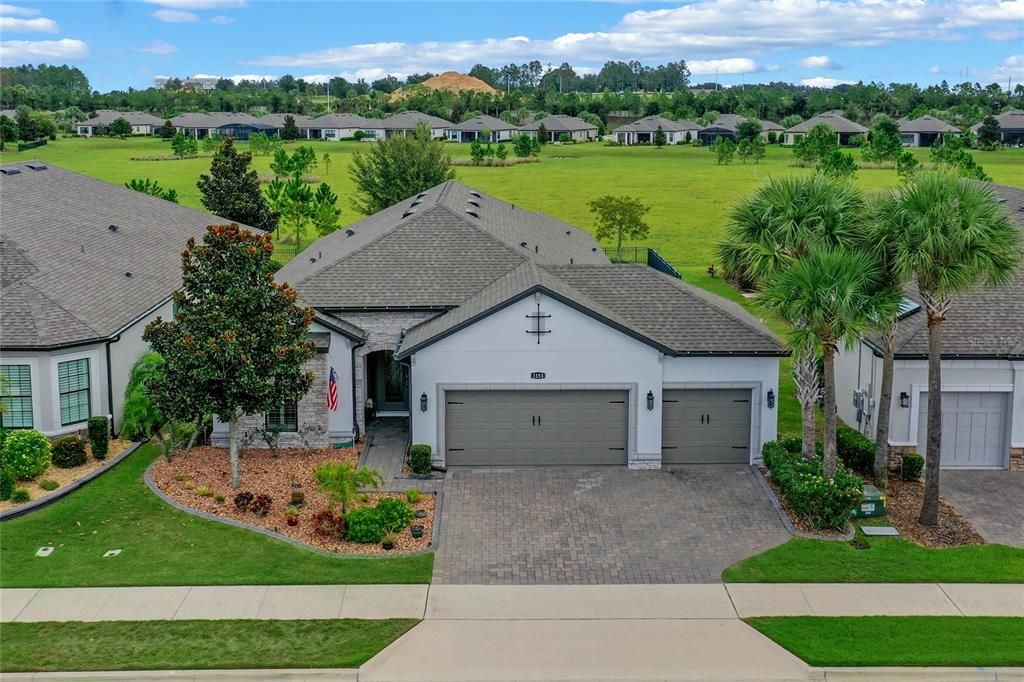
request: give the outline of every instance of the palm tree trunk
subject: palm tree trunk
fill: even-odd
[[[892,389],[894,373],[895,337],[896,326],[894,323],[886,330],[879,403],[876,418],[876,440],[873,470],[876,487],[882,490],[886,490],[888,475],[890,415],[892,399]]]
[[[928,359],[928,392],[929,396],[928,425],[924,492],[919,520],[920,525],[937,526],[939,521],[938,514],[940,487],[940,458],[942,435],[941,361],[941,324],[944,318],[942,312],[933,312],[933,308],[929,305],[928,316],[929,354]]]
[[[828,478],[834,477],[837,469],[837,455],[836,432],[837,426],[835,380],[835,345],[826,342],[823,349],[824,360],[824,443],[823,474]]]
[[[794,359],[794,378],[798,400],[801,406],[802,422],[802,456],[807,459],[812,459],[815,455],[815,404],[817,397],[818,381],[814,355],[811,349],[803,349]]]
[[[239,419],[237,412],[233,412],[229,421],[229,455],[231,470],[231,477],[232,487],[238,489],[240,486],[239,447],[238,439]]]

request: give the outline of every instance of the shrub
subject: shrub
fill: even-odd
[[[853,428],[844,425],[837,428],[837,455],[847,467],[862,475],[870,475],[873,470],[875,444],[871,439]]]
[[[418,502],[422,497],[422,496],[419,490],[415,488],[411,488],[406,491],[405,494],[406,499],[409,504],[414,504]]]
[[[208,497],[212,496],[213,494],[212,490],[207,486],[203,485],[198,487],[196,491],[199,496]]]
[[[12,502],[17,503],[22,503],[27,502],[31,500],[31,496],[28,490],[24,488],[15,488],[10,498]]]
[[[59,468],[71,468],[83,465],[87,460],[87,454],[84,441],[76,437],[67,437],[59,440],[52,447],[51,453],[52,463]]]
[[[247,511],[255,496],[250,492],[246,491],[242,491],[235,495],[232,502],[239,511]]]
[[[701,147],[703,146],[703,142],[699,139],[694,139],[690,144],[694,147]]]
[[[272,503],[272,499],[269,495],[263,494],[257,494],[249,504],[249,511],[260,516],[266,516],[270,509]]]
[[[185,480],[185,474],[178,472],[180,473],[176,473],[174,477],[176,481],[181,482]]]
[[[21,480],[33,478],[47,469],[51,462],[51,444],[42,433],[36,430],[19,430],[11,433],[6,438],[0,458],[3,467],[7,468],[14,477]]]
[[[413,444],[410,449],[410,467],[417,475],[426,475],[431,473],[431,447],[426,444]]]
[[[187,490],[194,490],[196,486],[194,482],[190,480],[189,480],[184,483],[183,487]]]
[[[924,457],[917,453],[905,453],[901,459],[901,479],[905,481],[919,481],[925,462]]]
[[[47,491],[51,491],[55,490],[59,487],[59,483],[54,480],[48,479],[39,482],[39,487]]]
[[[15,478],[7,468],[0,468],[0,501],[5,501],[11,498],[15,485]]]
[[[363,507],[354,510],[348,513],[345,518],[347,525],[346,539],[352,542],[374,544],[381,542],[386,533],[380,523],[380,516],[377,508]]]
[[[87,425],[88,435],[91,447],[92,456],[98,460],[102,460],[106,458],[109,450],[109,423],[106,416],[96,416],[88,418]]]
[[[391,498],[385,498],[380,500],[376,506],[376,510],[378,515],[378,522],[385,533],[392,533],[400,531],[408,525],[414,519],[414,512],[406,502],[399,499]]]
[[[376,488],[383,484],[383,479],[379,471],[366,467],[355,468],[352,464],[335,460],[331,460],[317,467],[313,473],[319,484],[320,490],[328,495],[332,503],[340,503],[342,515],[347,512],[349,507],[361,488],[371,487]]]
[[[805,519],[816,529],[843,529],[863,496],[863,480],[840,462],[835,476],[831,479],[822,475],[822,460],[820,456],[812,459],[804,459],[797,453],[789,453],[781,443],[766,443],[763,449],[765,463],[771,474],[772,480],[794,514]]]
[[[780,439],[779,441],[787,452],[798,454],[802,449],[802,438],[793,436]]]
[[[332,510],[322,510],[312,516],[310,523],[315,533],[325,536],[332,537],[344,537],[346,529],[345,519],[336,515]]]
[[[225,495],[221,494],[222,493],[218,493],[213,496],[216,503],[224,503],[226,499]]]

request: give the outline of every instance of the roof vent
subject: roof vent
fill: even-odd
[[[566,230],[565,234],[568,236],[570,236],[572,235],[572,231],[570,230]]]
[[[355,231],[354,230],[349,228],[345,230],[345,233],[347,237],[351,237],[355,235]]]
[[[599,250],[595,247],[594,247],[590,250],[595,253]]]
[[[116,224],[110,224],[107,229],[111,232],[117,232],[119,228]]]
[[[309,260],[310,263],[315,263],[317,259],[315,258],[317,257],[310,257]]]
[[[520,246],[525,248],[526,246],[527,248],[527,243],[528,242],[524,241],[520,243]]]
[[[468,199],[467,204],[478,208],[480,207],[480,203],[478,201],[474,200],[469,200]]]
[[[13,175],[20,174],[20,170],[16,167],[12,166],[7,166],[9,167],[4,167],[0,168],[0,172],[4,175]]]
[[[132,277],[132,273],[129,271],[130,272],[125,272],[125,276],[126,278],[130,278]]]
[[[422,192],[417,195],[417,199],[421,199],[428,195],[430,193],[426,191],[425,191],[423,192]]]
[[[479,218],[479,214],[473,209],[466,209],[466,213],[476,218]]]
[[[403,214],[402,218],[405,218],[417,212],[415,208],[408,208]]]
[[[24,164],[29,168],[34,171],[38,171],[45,170],[48,168],[46,164],[39,162],[29,162]]]
[[[481,195],[478,191],[474,190],[469,190],[469,194],[480,199]]]

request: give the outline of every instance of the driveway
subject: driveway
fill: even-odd
[[[942,494],[976,529],[989,542],[1000,543],[1024,548],[1024,472],[1004,471],[956,471],[944,470],[941,475]]]
[[[449,470],[444,486],[440,545],[435,560],[433,582],[453,584],[593,584],[718,582],[722,570],[736,561],[786,541],[789,536],[748,467],[742,466],[692,466],[675,473],[619,469],[541,468]]]

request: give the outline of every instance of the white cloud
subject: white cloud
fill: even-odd
[[[37,16],[41,14],[41,10],[36,8],[25,7],[6,4],[0,4],[0,14],[6,15],[25,16]]]
[[[241,9],[247,7],[247,0],[144,0],[150,4],[155,4],[164,7],[182,10],[207,10],[230,9]]]
[[[178,50],[177,46],[165,41],[157,39],[144,46],[134,49],[134,51],[152,54],[163,55],[171,54],[177,52]]]
[[[1024,38],[1024,32],[1011,28],[1005,28],[985,32],[985,36],[993,40],[1005,42],[1019,40]]]
[[[218,15],[210,18],[209,22],[212,24],[225,25],[235,23],[235,18],[229,16],[223,15]]]
[[[824,55],[809,56],[802,59],[799,63],[804,68],[819,70],[837,70],[843,68],[831,59],[831,57]]]
[[[9,64],[31,62],[39,60],[52,60],[75,61],[88,57],[89,51],[87,44],[80,40],[66,38],[58,40],[44,41],[9,40],[0,41],[0,62]]]
[[[800,80],[800,84],[811,87],[822,88],[832,88],[838,85],[850,85],[855,83],[855,81],[845,80],[819,76],[819,77],[806,78]]]
[[[942,73],[942,68],[938,65],[933,65],[928,69],[928,73],[934,75]]]
[[[200,17],[196,14],[192,12],[170,9],[161,9],[153,12],[153,16],[159,20],[166,23],[200,23]]]
[[[752,73],[760,70],[757,63],[754,60],[746,58],[727,58],[729,59],[706,60],[696,60],[687,62],[692,75],[727,74],[743,74]]]
[[[1005,83],[1008,78],[1018,82],[1024,81],[1024,55],[1011,55],[1005,59],[1001,64],[986,73],[986,78],[982,79],[982,82],[988,82]]]
[[[14,32],[42,32],[55,33],[59,31],[57,23],[50,19],[41,17],[33,18],[20,18],[4,16],[0,16],[0,30]]]

